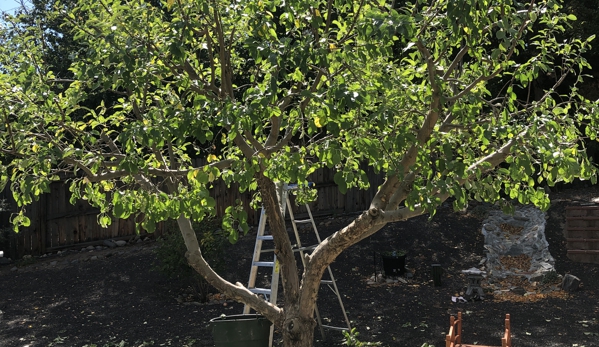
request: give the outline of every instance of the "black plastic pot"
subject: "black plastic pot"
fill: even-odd
[[[268,347],[269,343],[270,329],[271,323],[263,316],[255,314],[243,314],[239,315],[222,316],[210,320],[210,324],[215,345],[215,347]]]
[[[388,255],[382,254],[381,256],[382,258],[383,268],[385,276],[389,277],[390,276],[402,276],[405,272],[405,265],[406,255]]]
[[[442,285],[441,277],[442,277],[443,270],[440,264],[432,264],[431,268],[431,272],[435,288],[436,287],[438,287]]]

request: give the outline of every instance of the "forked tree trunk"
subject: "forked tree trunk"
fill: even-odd
[[[294,318],[287,318],[283,325],[283,347],[312,347],[314,340],[314,332],[316,323],[313,317],[296,317]],[[299,304],[295,307],[291,307],[291,312],[299,312]]]
[[[294,255],[282,212],[282,207],[285,201],[281,201],[282,197],[280,193],[281,187],[277,187],[274,182],[267,178],[261,173],[257,173],[257,179],[262,197],[262,201],[268,215],[270,231],[274,237],[277,258],[281,266],[281,274],[284,293],[284,312],[285,318],[281,326],[284,347],[309,347],[313,345],[315,322],[313,317],[316,296],[312,300],[302,301],[300,285],[296,260]]]

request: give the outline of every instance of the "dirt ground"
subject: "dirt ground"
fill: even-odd
[[[567,257],[563,233],[565,207],[577,200],[585,201],[594,196],[599,196],[599,188],[553,193],[554,202],[548,213],[546,235],[559,274],[572,274],[582,279],[581,289],[571,294],[562,293],[534,301],[527,297],[515,295],[509,300],[502,300],[490,294],[482,301],[455,303],[450,298],[464,290],[467,282],[460,271],[480,264],[483,254],[483,238],[480,231],[485,210],[472,203],[466,213],[455,213],[448,204],[430,221],[425,216],[389,225],[378,233],[347,250],[332,265],[351,323],[360,333],[359,340],[381,342],[382,346],[421,346],[425,343],[443,347],[450,314],[463,313],[463,342],[484,345],[499,345],[506,313],[511,314],[513,345],[520,347],[584,347],[599,346],[599,264],[572,263]],[[0,266],[0,347],[51,346],[137,346],[214,346],[207,325],[209,320],[222,314],[237,314],[242,312],[242,304],[221,301],[205,304],[194,302],[180,302],[186,288],[151,269],[156,260],[153,250],[155,242],[149,241],[132,246],[88,252],[75,251],[32,260],[13,271],[14,264]],[[407,267],[413,275],[406,283],[366,284],[375,271],[374,253],[393,249],[407,249]],[[255,232],[243,238],[228,251],[226,279],[247,283]],[[319,308],[324,319],[332,325],[343,325],[339,308],[330,292],[322,291]],[[352,216],[321,217],[318,221],[322,236],[327,236],[349,220]],[[323,339],[317,331],[315,347],[342,346],[342,334],[332,331]],[[429,269],[432,263],[440,263],[444,270],[441,287],[434,287]]]

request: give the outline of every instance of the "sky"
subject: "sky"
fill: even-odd
[[[0,0],[0,11],[3,12],[8,12],[12,13],[14,10],[20,6],[18,0]]]

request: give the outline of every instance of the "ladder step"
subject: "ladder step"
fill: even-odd
[[[321,280],[321,284],[333,284],[333,281],[331,280]]]
[[[273,240],[273,236],[271,235],[264,235],[260,236],[256,236],[258,237],[255,239],[262,240]]]
[[[272,291],[271,289],[263,288],[252,288],[248,290],[255,294],[271,295]]]
[[[258,261],[252,263],[252,266],[265,267],[274,267],[275,263],[274,262]]]
[[[340,331],[349,331],[349,329],[345,327],[338,327],[326,325],[322,325],[322,328],[333,330]]]
[[[301,224],[310,223],[313,221],[311,219],[308,219],[304,220],[294,220],[293,222],[297,224]]]
[[[266,253],[273,252],[276,250],[274,249],[263,249],[259,252],[262,253]]]

